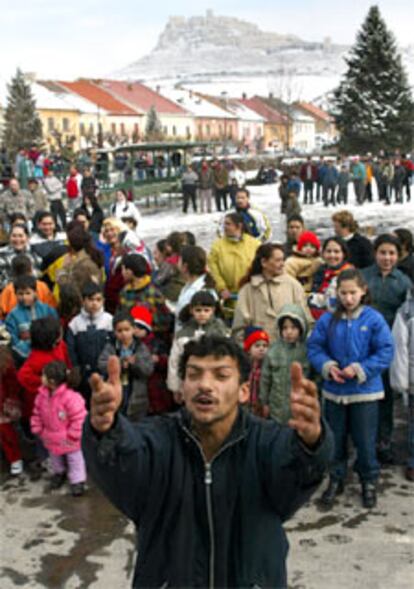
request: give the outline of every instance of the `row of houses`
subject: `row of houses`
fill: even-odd
[[[270,147],[277,149],[294,149],[307,152],[316,149],[318,136],[330,141],[335,135],[335,128],[330,115],[310,103],[300,102],[288,105],[270,94],[266,97],[256,96],[248,98],[244,95],[238,99],[223,95],[216,97],[182,88],[152,88],[142,83],[103,79],[80,79],[75,81],[39,80],[31,79],[31,87],[43,128],[44,139],[51,147],[57,144],[73,143],[74,149],[83,149],[95,143],[98,136],[109,143],[136,142],[145,139],[148,118],[151,108],[156,111],[164,138],[172,140],[227,140],[244,145],[254,150]],[[0,110],[6,106],[6,92],[0,90]]]

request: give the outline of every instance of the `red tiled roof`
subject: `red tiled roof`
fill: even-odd
[[[329,114],[318,107],[310,103],[304,102],[298,102],[296,106],[305,111],[312,116],[320,119],[326,122],[330,122],[331,121],[331,117]]]
[[[60,85],[90,101],[99,107],[104,109],[110,113],[116,115],[138,115],[137,111],[118,99],[91,80],[79,80],[72,82],[59,81]]]
[[[263,117],[267,123],[271,123],[279,125],[283,125],[286,124],[286,117],[273,108],[269,106],[258,97],[256,96],[249,99],[245,98],[239,100],[239,102],[243,104]]]
[[[143,112],[148,112],[152,105],[159,114],[184,115],[188,114],[187,111],[172,101],[156,92],[150,88],[138,82],[128,82],[108,80],[99,80],[99,86],[111,93],[111,95],[117,97]]]

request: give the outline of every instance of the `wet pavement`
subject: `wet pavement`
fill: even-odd
[[[28,474],[12,479],[3,471],[1,481],[0,523],[1,527],[0,589],[17,588],[114,589],[130,587],[134,562],[134,527],[114,509],[91,483],[84,497],[72,498],[67,486],[53,492],[46,492],[48,473],[37,481],[31,481]],[[310,503],[297,513],[285,526],[291,546],[288,564],[290,589],[411,589],[414,585],[414,484],[405,481],[402,464],[383,469],[380,480],[378,506],[372,510],[364,510],[361,505],[359,484],[351,472],[345,491],[331,511],[324,511],[317,505],[318,491]],[[397,459],[401,463],[405,450],[404,419],[397,422]]]

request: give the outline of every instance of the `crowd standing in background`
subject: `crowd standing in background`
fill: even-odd
[[[90,165],[72,166],[66,179],[62,178],[59,158],[49,158],[44,152],[30,157],[23,149],[16,160],[15,173],[0,196],[1,245],[0,250],[0,444],[13,477],[27,471],[32,478],[48,477],[48,491],[60,488],[68,479],[72,495],[77,498],[87,490],[87,471],[81,447],[81,427],[91,407],[91,376],[95,373],[111,379],[109,357],[119,358],[121,395],[119,414],[130,423],[169,412],[179,413],[184,403],[181,361],[189,343],[219,336],[240,347],[251,361],[246,379],[251,391],[243,400],[244,410],[260,418],[257,427],[266,429],[265,419],[288,427],[291,422],[291,364],[299,363],[305,376],[315,382],[319,390],[324,416],[336,442],[329,481],[320,501],[329,510],[346,484],[349,436],[356,450],[355,468],[361,483],[362,506],[375,507],[381,465],[393,463],[394,395],[407,395],[408,444],[405,477],[414,483],[414,259],[412,234],[405,228],[378,235],[373,242],[363,236],[351,212],[333,209],[331,233],[322,243],[317,233],[306,229],[300,205],[321,203],[326,207],[347,206],[349,186],[352,182],[358,206],[373,201],[374,193],[385,204],[409,202],[414,165],[407,156],[371,157],[313,161],[310,157],[298,168],[284,169],[279,182],[280,212],[262,210],[254,205],[242,171],[225,161],[203,161],[185,168],[182,175],[183,214],[222,211],[217,237],[208,252],[196,243],[197,236],[190,232],[161,231],[152,252],[139,234],[145,220],[127,190],[118,189],[108,208],[100,199],[99,184]],[[286,215],[286,243],[271,242],[271,220],[275,214]],[[140,177],[149,172],[142,161],[135,172]],[[272,182],[276,177],[261,170],[261,180]],[[22,451],[22,441],[32,449],[27,457]]]

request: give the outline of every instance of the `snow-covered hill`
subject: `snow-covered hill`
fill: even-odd
[[[257,25],[235,18],[216,16],[210,11],[204,16],[187,18],[183,17],[171,17],[160,35],[156,46],[148,55],[112,74],[114,78],[141,80],[156,86],[170,85],[177,83],[205,92],[218,94],[222,91],[234,96],[273,92],[282,97],[287,88],[294,99],[311,100],[329,91],[338,84],[340,76],[346,68],[344,58],[349,50],[348,46],[333,44],[328,38],[319,43],[305,41],[294,36],[261,31]],[[414,85],[414,46],[400,50],[411,80]]]

